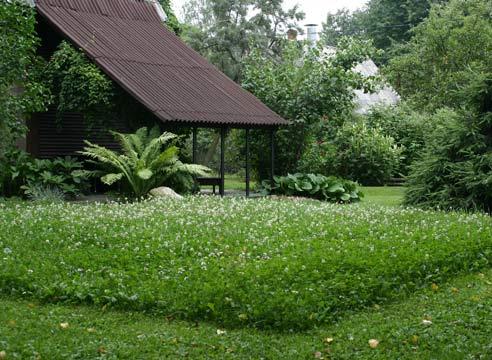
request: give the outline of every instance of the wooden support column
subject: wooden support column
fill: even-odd
[[[250,197],[250,145],[249,140],[250,142],[249,135],[249,129],[245,129],[245,150],[246,162],[245,166],[246,178],[246,197]]]
[[[196,150],[197,152],[197,128],[195,127],[193,127],[192,134],[192,163],[195,164],[197,163]]]
[[[221,150],[220,159],[221,157],[220,164],[220,177],[221,181],[220,190],[220,195],[223,197],[225,193],[225,148],[226,128],[222,126],[221,131]]]
[[[274,182],[275,164],[275,129],[271,129],[270,133],[270,137],[271,155],[270,153],[271,160],[270,158],[271,166],[270,179],[272,186]]]

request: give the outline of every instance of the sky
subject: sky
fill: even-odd
[[[301,9],[306,13],[305,23],[313,23],[319,25],[326,20],[326,15],[329,13],[333,13],[340,9],[346,8],[350,10],[355,10],[365,5],[368,0],[284,0],[285,7],[290,8],[298,3]],[[172,0],[173,6],[179,17],[182,7],[186,0]]]

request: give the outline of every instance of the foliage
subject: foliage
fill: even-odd
[[[180,24],[172,8],[172,0],[158,0],[161,5],[167,17],[166,24],[176,35],[180,35],[182,29]]]
[[[379,49],[388,50],[389,54],[396,45],[403,44],[409,40],[412,36],[412,29],[426,18],[429,12],[432,3],[437,3],[441,1],[429,0],[402,0],[398,1],[388,0],[370,0],[367,6],[367,10],[364,12],[362,20],[365,32],[369,38],[373,40],[375,45]],[[388,56],[385,56],[382,61],[387,61]]]
[[[154,311],[157,316],[212,321],[221,326],[272,328],[284,330],[316,327],[375,304],[383,305],[389,301],[401,300],[423,287],[442,282],[459,273],[476,271],[488,267],[492,258],[492,219],[486,215],[435,212],[416,209],[364,205],[344,206],[309,200],[298,201],[263,198],[254,200],[208,197],[188,197],[181,200],[156,200],[123,204],[54,204],[50,205],[0,204],[0,248],[3,253],[0,275],[0,292],[5,296],[12,295],[45,301],[94,304],[99,310],[103,305],[128,310]]]
[[[323,44],[331,47],[335,47],[340,39],[347,36],[354,37],[362,37],[364,32],[362,21],[361,22],[363,13],[360,11],[351,12],[346,9],[342,9],[334,13],[328,13],[326,20],[322,25],[322,29],[320,38]]]
[[[23,151],[15,149],[8,152],[5,161],[0,162],[0,193],[6,196],[26,196],[30,197],[43,192],[60,193],[66,196],[73,197],[87,190],[89,186],[86,178],[79,172],[82,168],[82,163],[71,157],[51,159],[33,159],[30,155]]]
[[[492,3],[487,0],[472,0],[464,1],[454,0],[445,5],[434,7],[428,18],[414,30],[415,35],[404,49],[405,53],[395,58],[391,61],[387,72],[393,84],[401,95],[415,104],[415,108],[433,111],[442,107],[458,108],[470,105],[468,100],[473,99],[486,89],[492,75],[492,23],[489,18],[492,11]]]
[[[428,134],[433,128],[431,118],[426,114],[415,111],[405,104],[394,107],[376,107],[372,108],[365,118],[368,127],[378,129],[385,135],[393,138],[402,151],[400,162],[397,172],[402,175],[408,175],[409,167],[415,160],[419,159],[420,155],[425,144],[425,139]]]
[[[353,12],[344,9],[339,11],[335,14],[328,14],[326,20],[323,24],[323,28],[321,38],[324,44],[331,46],[336,46],[338,40],[344,36],[351,36],[364,39],[370,39],[374,44],[376,48],[383,50],[381,53],[377,53],[374,59],[378,62],[386,63],[394,56],[400,53],[402,46],[413,37],[413,28],[421,23],[427,17],[432,5],[446,2],[448,0],[405,0],[396,2],[391,0],[370,0],[364,9]]]
[[[183,39],[192,47],[199,52],[233,80],[240,81],[242,72],[242,61],[251,52],[251,42],[265,50],[275,51],[288,28],[296,27],[296,23],[304,18],[304,14],[298,10],[298,5],[288,10],[283,10],[283,0],[188,0],[183,11],[186,25],[183,32]]]
[[[256,49],[246,60],[245,65],[243,87],[255,95],[279,115],[291,122],[290,126],[283,128],[277,132],[276,141],[277,154],[276,165],[277,173],[283,174],[296,171],[298,162],[304,151],[309,137],[323,129],[334,129],[342,124],[347,118],[351,118],[354,107],[353,99],[354,95],[353,89],[371,89],[374,81],[350,70],[356,64],[372,55],[373,49],[370,43],[355,41],[346,38],[339,42],[339,51],[331,55],[324,54],[321,48],[304,48],[293,42],[285,43],[280,57],[267,55]],[[265,170],[269,167],[265,154],[269,153],[269,139],[262,133],[258,133],[253,136],[252,147],[258,151],[252,162],[261,178],[266,178]]]
[[[185,189],[190,190],[194,183],[193,176],[204,176],[209,169],[199,165],[182,163],[178,156],[179,149],[172,143],[177,139],[177,135],[167,132],[161,133],[157,126],[149,130],[144,126],[132,134],[127,134],[112,132],[124,152],[120,154],[106,148],[86,141],[87,146],[80,153],[92,159],[92,162],[104,168],[97,170],[84,172],[91,176],[98,176],[104,184],[109,185],[122,181],[128,191],[138,198],[146,195],[151,189],[165,185],[173,186],[177,191]]]
[[[479,0],[461,1],[452,0],[448,5],[434,7],[429,16],[415,31],[415,36],[406,49],[407,53],[393,60],[389,69],[394,79],[399,79],[401,90],[415,108],[425,109],[436,113],[431,120],[434,130],[429,137],[421,160],[412,167],[408,182],[409,187],[406,199],[407,204],[417,204],[428,207],[492,210],[491,192],[492,156],[491,124],[492,104],[492,23],[490,19],[492,8],[490,1]],[[447,107],[453,110],[441,109]]]
[[[334,177],[328,177],[321,175],[296,173],[298,174],[289,174],[284,177],[274,177],[273,185],[266,181],[263,182],[263,186],[266,193],[271,194],[306,197],[311,198],[338,203],[350,203],[360,201],[364,194],[358,189],[358,185],[354,182],[341,179]]]
[[[358,181],[364,185],[384,185],[394,176],[398,168],[401,156],[402,149],[396,145],[393,138],[383,134],[378,128],[369,128],[364,122],[346,123],[338,133],[334,141],[337,151],[337,174],[342,177]]]
[[[42,197],[42,193],[61,193],[66,196],[73,197],[80,194],[89,188],[89,184],[85,176],[82,171],[83,165],[76,159],[68,156],[64,158],[46,159],[33,159],[27,163],[28,170],[24,178],[25,185],[21,186],[25,194],[29,197],[36,197],[37,194],[41,194],[37,197]]]
[[[84,118],[90,126],[98,119],[108,116],[115,111],[114,104],[115,89],[112,81],[93,63],[88,59],[84,53],[76,49],[66,41],[62,41],[52,56],[46,69],[47,80],[51,85],[52,89],[52,93],[56,95],[55,103],[57,104],[58,116],[65,112],[78,112],[84,114]]]
[[[491,356],[490,341],[492,330],[492,271],[487,270],[482,273],[460,276],[445,284],[439,284],[437,289],[430,287],[393,304],[382,305],[351,314],[334,324],[303,332],[264,332],[246,328],[222,330],[214,324],[177,321],[156,321],[155,315],[141,312],[102,311],[97,308],[59,304],[38,303],[32,300],[0,299],[0,323],[7,324],[0,331],[6,356],[14,358],[28,358],[36,355],[46,358],[80,357],[88,359],[96,357],[98,353],[110,358],[141,358],[143,353],[148,358],[174,358],[185,355],[192,359],[307,359],[319,356],[340,359],[385,359],[389,357],[401,359],[461,359],[465,353],[471,358],[478,359]],[[374,350],[367,345],[370,338],[380,339],[380,345]],[[426,326],[421,322],[425,319],[431,319],[432,324]],[[61,323],[67,323],[69,328],[61,329]]]
[[[26,189],[26,194],[29,200],[37,202],[49,202],[47,203],[61,202],[65,200],[65,194],[60,188],[56,187],[47,186],[39,184],[34,185],[30,186]]]
[[[35,33],[35,11],[21,0],[0,1],[0,161],[4,156],[6,151],[15,144],[16,140],[25,135],[27,129],[21,117],[36,111],[43,111],[49,99],[49,91],[43,84],[40,72],[42,61],[36,54],[36,50],[39,40]]]
[[[33,160],[29,154],[14,147],[8,149],[5,153],[3,158],[0,161],[0,194],[5,197],[22,196],[24,192],[21,187],[25,184],[28,174],[30,174],[30,166]]]
[[[394,54],[400,51],[400,46],[408,41],[413,36],[412,29],[424,20],[427,16],[432,4],[446,2],[439,0],[402,0],[398,1],[390,0],[370,0],[364,9],[351,13],[346,10],[342,10],[334,14],[328,14],[325,24],[323,22],[322,39],[324,43],[331,46],[335,46],[339,38],[345,36],[353,36],[372,40],[377,49],[385,50],[383,53],[379,53],[375,60],[386,63]]]
[[[337,148],[332,141],[325,141],[312,138],[308,140],[308,144],[298,164],[299,171],[306,173],[310,172],[327,176],[336,175],[338,170],[337,167]]]
[[[454,112],[450,110],[442,110],[436,114],[434,121],[435,129],[428,140],[421,160],[417,162],[411,167],[412,171],[407,181],[408,188],[406,193],[405,202],[410,205],[417,205],[433,208],[479,210],[492,212],[492,112],[480,118],[472,113]]]

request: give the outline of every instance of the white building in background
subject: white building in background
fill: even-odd
[[[400,97],[396,91],[388,84],[384,84],[380,89],[372,93],[366,93],[362,90],[354,90],[356,97],[357,107],[356,112],[360,114],[366,114],[373,107],[382,105],[389,106],[398,104],[400,100]],[[354,71],[366,77],[373,76],[377,76],[379,73],[379,69],[373,60],[369,59],[357,65],[354,69]]]
[[[400,96],[389,84],[385,84],[373,93],[366,93],[362,90],[354,90],[356,98],[356,113],[361,114],[367,114],[372,107],[377,106],[389,106],[398,104],[400,101]],[[368,59],[354,67],[353,71],[354,71],[366,77],[376,76],[379,75],[379,69],[372,59]],[[314,44],[318,41],[319,38],[316,24],[308,24],[306,27],[306,39]],[[337,50],[333,47],[326,47],[323,52],[325,56],[331,56],[335,54]],[[296,39],[296,34],[291,32],[288,36],[292,40]]]

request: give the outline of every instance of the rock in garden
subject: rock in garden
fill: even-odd
[[[168,197],[171,198],[178,199],[182,199],[183,197],[170,188],[166,187],[160,187],[150,190],[149,194],[155,197],[162,198]]]

